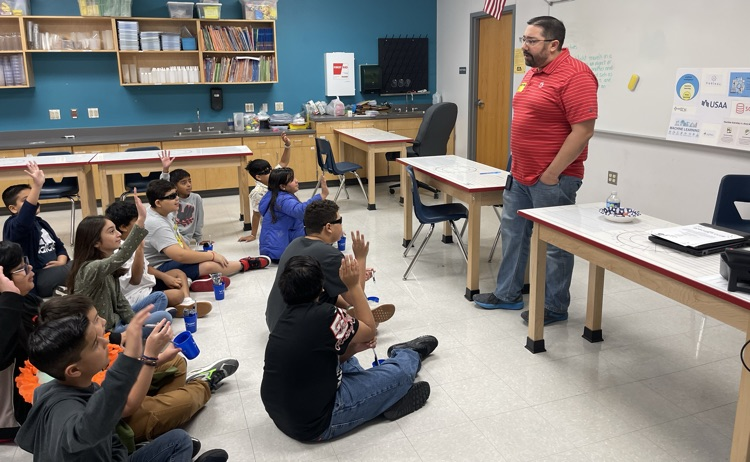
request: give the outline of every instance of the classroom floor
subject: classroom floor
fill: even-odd
[[[215,303],[213,312],[200,321],[196,338],[202,354],[188,365],[192,369],[226,356],[238,358],[241,366],[185,429],[202,441],[204,448],[225,448],[233,461],[350,461],[361,460],[430,461],[442,460],[544,461],[707,461],[728,460],[741,367],[738,353],[745,338],[740,332],[615,275],[606,273],[603,343],[591,344],[582,338],[588,263],[576,259],[569,321],[545,328],[547,353],[533,355],[524,348],[527,330],[516,311],[483,311],[464,299],[465,264],[456,246],[442,244],[437,230],[407,281],[401,279],[409,260],[402,257],[402,208],[383,184],[377,186],[377,211],[368,211],[359,188],[350,188],[351,199],[339,198],[345,231],[362,230],[371,243],[368,265],[376,268],[375,281],[368,282],[367,293],[397,306],[396,316],[379,327],[377,355],[385,358],[387,346],[425,334],[435,335],[440,343],[433,355],[425,361],[417,379],[429,381],[433,393],[424,408],[395,422],[376,420],[337,440],[320,444],[301,444],[283,435],[265,413],[259,394],[267,332],[264,316],[267,295],[275,275],[275,267],[234,276],[223,301]],[[236,243],[242,234],[237,197],[205,198],[205,234],[216,240],[216,250],[232,258],[258,254],[258,243]],[[486,262],[499,222],[490,208],[484,208],[482,226],[481,290],[493,289],[500,258],[499,248],[492,263]],[[69,238],[69,212],[42,212],[66,243]],[[32,456],[12,445],[1,445],[1,460],[28,461]],[[373,362],[371,352],[358,355],[363,365]],[[212,293],[198,293],[198,300],[212,300]],[[298,196],[307,200],[312,190],[301,190]],[[181,320],[175,321],[177,331],[185,329]],[[432,202],[431,195],[423,195],[423,201]]]

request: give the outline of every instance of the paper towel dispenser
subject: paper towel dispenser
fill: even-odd
[[[360,92],[364,94],[369,93],[380,93],[381,87],[381,69],[379,65],[372,65],[367,64],[359,66],[360,80]]]

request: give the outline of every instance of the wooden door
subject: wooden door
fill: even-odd
[[[476,161],[485,164],[504,169],[507,165],[509,146],[512,86],[513,82],[512,63],[512,55],[514,50],[513,31],[513,12],[505,12],[499,21],[492,17],[479,19],[478,68],[476,73],[477,99],[474,103],[476,114]]]

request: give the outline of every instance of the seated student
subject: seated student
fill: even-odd
[[[31,406],[22,397],[15,379],[28,356],[27,351],[27,336],[33,329],[33,320],[37,313],[37,308],[42,299],[30,293],[34,286],[34,273],[19,244],[3,240],[0,245],[0,394],[3,398],[3,412],[0,412],[0,444],[12,441],[21,425],[25,420]]]
[[[279,283],[284,302],[289,306],[282,314],[271,333],[266,346],[264,372],[261,387],[261,397],[267,412],[278,428],[288,436],[303,442],[323,441],[337,437],[382,414],[387,420],[395,420],[421,408],[430,396],[430,385],[426,382],[414,382],[421,363],[439,344],[434,336],[423,336],[408,342],[388,347],[388,359],[378,366],[364,371],[354,354],[374,346],[375,340],[375,323],[360,283],[360,266],[350,254],[341,260],[339,272],[353,300],[354,318],[341,308],[317,299],[323,288],[324,274],[319,262],[311,256],[293,256],[281,272]]]
[[[79,293],[92,299],[101,317],[105,319],[106,329],[116,332],[124,331],[137,310],[153,304],[155,309],[148,317],[148,324],[155,325],[162,319],[172,320],[171,315],[165,311],[167,307],[167,296],[161,292],[154,292],[148,295],[135,306],[131,306],[123,294],[119,282],[119,277],[127,272],[123,267],[135,252],[137,248],[148,233],[144,228],[146,209],[135,192],[134,198],[138,213],[138,218],[127,239],[123,243],[120,233],[108,218],[101,216],[90,216],[83,219],[77,227],[74,250],[76,257],[68,279],[68,287],[70,294]],[[146,337],[150,330],[144,333]]]
[[[16,440],[19,447],[33,454],[35,461],[128,461],[127,450],[118,437],[115,429],[130,392],[142,367],[153,367],[152,363],[143,357],[142,331],[149,313],[143,309],[133,318],[126,331],[129,341],[125,344],[124,351],[107,371],[107,379],[100,386],[92,382],[92,377],[108,365],[107,340],[101,336],[100,328],[85,316],[73,315],[41,324],[29,335],[29,357],[33,365],[55,379],[40,386],[34,393],[34,403],[26,421],[19,431]],[[184,430],[176,429],[165,433],[134,453],[129,460],[170,461],[190,461],[193,445],[189,435]],[[198,460],[227,460],[226,451],[208,457],[202,456]]]
[[[299,189],[299,184],[292,168],[279,168],[271,171],[268,181],[268,193],[260,200],[259,209],[265,224],[260,232],[259,245],[260,253],[269,256],[272,262],[277,263],[289,243],[296,238],[304,236],[303,218],[306,207],[314,201],[326,199],[329,193],[325,178],[321,176],[321,193],[315,195],[305,202],[301,202],[295,194]]]
[[[261,200],[268,191],[268,180],[272,168],[269,162],[264,159],[255,159],[247,163],[246,169],[256,183],[250,193],[250,205],[252,210],[251,229],[251,234],[239,238],[238,242],[250,242],[256,239],[259,234],[259,229],[261,221],[261,214],[259,210],[259,205]],[[291,153],[291,143],[284,131],[281,135],[284,148],[281,158],[275,168],[284,168],[288,166]]]
[[[211,291],[213,283],[206,275],[218,272],[228,275],[267,267],[270,262],[269,258],[265,256],[242,258],[238,261],[230,261],[220,254],[213,251],[203,252],[192,250],[177,229],[172,215],[179,209],[179,198],[173,184],[164,180],[155,180],[148,183],[147,196],[151,206],[145,224],[149,234],[145,247],[144,253],[150,265],[163,272],[177,268],[183,271],[192,280],[191,291]]]
[[[342,223],[343,219],[335,202],[330,200],[321,200],[311,203],[306,209],[304,215],[304,224],[306,236],[298,238],[291,242],[283,253],[279,262],[279,268],[268,298],[266,312],[266,320],[269,331],[272,331],[278,319],[286,307],[279,286],[279,278],[289,259],[295,256],[305,255],[314,257],[320,264],[325,274],[324,290],[320,297],[320,302],[327,302],[345,309],[353,304],[353,299],[346,286],[340,278],[338,269],[342,254],[333,244],[339,240],[343,233]],[[360,266],[361,286],[364,291],[367,270],[366,259],[370,249],[364,235],[352,232],[352,252]],[[393,316],[395,308],[393,304],[385,304],[374,309],[372,313],[377,323],[384,322]]]
[[[190,297],[189,286],[185,273],[178,269],[173,269],[165,273],[149,266],[142,250],[146,241],[142,241],[135,253],[125,265],[127,272],[118,279],[123,293],[131,306],[141,302],[154,291],[161,291],[167,296],[168,306],[176,308],[176,317],[182,317],[184,308],[196,306],[198,317],[203,317],[211,311],[212,307],[210,302],[203,301],[197,302]],[[127,238],[133,228],[138,217],[137,209],[134,203],[123,201],[116,201],[107,207],[105,214],[113,223],[123,238]]]
[[[192,192],[192,181],[189,173],[183,169],[175,169],[170,174],[169,180],[175,187],[177,191],[179,199],[179,208],[175,215],[175,220],[177,224],[179,232],[189,241],[193,240],[199,244],[209,243],[210,241],[204,240],[202,232],[203,227],[204,215],[203,205],[201,196]]]
[[[187,373],[187,361],[172,343],[172,332],[170,324],[163,320],[146,339],[143,354],[145,358],[156,358],[156,366],[142,368],[134,385],[131,390],[121,415],[125,423],[133,430],[135,443],[153,439],[188,422],[209,400],[211,396],[221,385],[222,380],[234,373],[240,365],[236,359],[222,359],[202,369]],[[101,328],[103,334],[104,322],[88,297],[73,294],[65,297],[55,297],[44,303],[39,310],[39,322],[44,323],[73,315],[86,316],[90,322]],[[109,342],[118,344],[124,343],[119,335],[111,334]]]
[[[64,245],[52,228],[47,222],[38,216],[40,209],[38,202],[41,189],[45,180],[44,174],[34,161],[29,161],[26,172],[32,179],[31,187],[25,184],[15,185],[6,188],[2,195],[4,203],[12,215],[5,222],[3,228],[3,240],[17,242],[23,250],[24,255],[28,257],[35,273],[35,285],[34,292],[42,297],[51,297],[57,286],[65,284],[71,267],[68,255]]]

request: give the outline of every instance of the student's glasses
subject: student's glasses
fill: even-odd
[[[177,198],[178,196],[179,195],[175,192],[166,196],[160,197],[159,200],[173,200]]]
[[[21,268],[11,271],[11,274],[18,274],[22,272],[26,275],[28,275],[30,265],[29,260],[27,256],[23,256],[23,268]]]
[[[342,224],[343,218],[341,215],[339,218],[333,221],[328,222],[328,224]]]
[[[522,37],[519,37],[519,42],[523,45],[525,44],[531,47],[540,42],[550,42],[555,40],[557,39],[542,39],[528,38],[524,36],[520,36]]]

